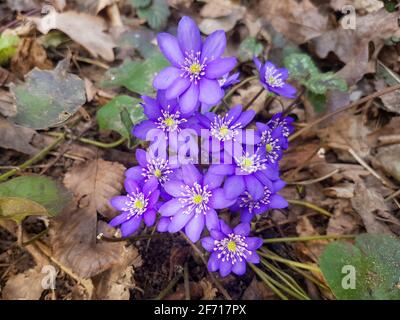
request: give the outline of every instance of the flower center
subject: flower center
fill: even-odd
[[[183,207],[187,207],[184,213],[189,214],[194,210],[196,214],[201,213],[206,214],[209,209],[208,203],[210,198],[212,194],[211,191],[208,191],[208,184],[202,187],[199,183],[195,182],[193,187],[185,186],[182,195],[179,199]]]
[[[157,128],[161,129],[165,132],[172,132],[176,131],[179,132],[180,130],[180,124],[185,122],[188,120],[184,119],[180,119],[180,113],[181,112],[177,111],[174,113],[170,113],[169,110],[170,106],[168,106],[167,110],[161,110],[162,116],[160,116],[157,120],[156,124],[158,125]]]
[[[261,145],[265,145],[266,154],[266,158],[270,163],[274,163],[278,160],[279,156],[279,152],[281,148],[279,144],[279,139],[277,138],[273,138],[270,130],[267,130],[262,133],[260,146]]]
[[[283,87],[284,85],[284,83],[282,79],[282,75],[276,68],[272,67],[267,67],[264,75],[266,83],[272,87]]]
[[[257,171],[266,169],[265,163],[263,163],[267,160],[259,158],[261,156],[257,154],[249,155],[247,152],[245,156],[235,157],[235,160],[238,166],[245,172],[249,174]]]
[[[273,146],[269,143],[265,145],[265,148],[268,153],[272,151],[273,150]]]
[[[145,197],[143,193],[140,192],[138,193],[127,194],[127,201],[125,202],[125,206],[122,210],[122,211],[126,211],[128,212],[127,219],[128,220],[133,217],[142,215],[146,210],[147,209],[148,199],[146,198]]]
[[[253,199],[253,198],[249,192],[245,191],[244,196],[243,194],[240,198],[239,205],[240,208],[244,208],[244,207],[248,209],[250,213],[253,213],[253,210],[258,209],[262,206],[260,205],[266,205],[270,204],[270,198],[272,193],[270,189],[268,187],[264,187],[263,197],[257,201]]]
[[[247,257],[253,253],[247,249],[247,245],[245,241],[246,238],[243,236],[232,233],[225,238],[221,240],[214,240],[214,248],[213,250],[218,252],[217,258],[222,260],[223,262],[230,261],[233,265],[238,261],[240,262],[247,258]]]
[[[168,164],[168,160],[161,158],[153,158],[148,162],[147,167],[141,169],[143,170],[142,176],[146,177],[146,181],[150,178],[154,176],[158,179],[158,181],[162,184],[169,180],[169,174],[173,172],[172,171],[169,166]]]
[[[201,51],[195,52],[192,50],[189,52],[185,52],[185,58],[182,64],[181,65],[181,69],[183,72],[180,77],[189,78],[190,81],[195,83],[195,84],[205,75],[205,71],[207,58],[204,58],[203,61],[200,61],[201,57]]]
[[[221,115],[218,115],[211,124],[210,131],[212,136],[221,141],[224,141],[235,140],[235,137],[240,133],[241,125],[242,124],[238,123],[231,125],[233,118],[228,119],[226,114],[223,118]]]

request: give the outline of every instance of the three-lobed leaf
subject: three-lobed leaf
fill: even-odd
[[[153,0],[151,5],[147,7],[143,8],[138,8],[137,13],[140,19],[146,20],[149,25],[152,29],[159,30],[165,27],[167,22],[170,15],[170,11],[168,5],[165,0]]]
[[[239,60],[243,62],[250,61],[255,57],[259,56],[262,52],[263,51],[263,47],[261,43],[256,40],[257,39],[253,37],[249,37],[242,41],[242,42],[239,47],[238,54],[238,56]]]

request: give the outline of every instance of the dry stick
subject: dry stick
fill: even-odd
[[[285,181],[287,185],[308,185],[323,181],[329,178],[340,171],[340,169],[336,169],[331,172],[323,176],[313,179],[306,180],[300,181]]]
[[[65,134],[63,134],[63,135],[59,137],[53,142],[49,145],[43,149],[33,157],[22,164],[20,166],[5,173],[0,176],[0,181],[2,181],[12,176],[18,172],[19,171],[26,168],[39,161],[43,158],[53,149],[65,138]]]
[[[189,273],[188,264],[189,263],[185,262],[184,267],[184,282],[185,296],[185,300],[189,300],[191,299],[190,292]]]
[[[156,298],[153,299],[155,300],[162,300],[174,287],[178,282],[182,276],[182,271],[178,271],[177,275],[170,281],[166,288],[162,290]]]
[[[370,100],[381,96],[394,91],[400,89],[400,84],[398,85],[392,86],[379,91],[367,96],[344,107],[328,114],[320,118],[315,120],[289,137],[289,141],[293,141],[304,133],[306,132],[314,126],[335,115],[340,113],[351,109],[359,105],[367,102]]]
[[[262,88],[261,88],[253,98],[244,106],[243,110],[247,110],[258,98],[264,91],[266,89]]]
[[[225,299],[230,300],[232,300],[231,296],[229,294],[226,290],[214,275],[210,272],[209,273],[211,279],[214,283],[217,288],[225,298]],[[197,248],[195,244],[193,244],[187,236],[181,231],[180,232],[180,233],[185,240],[192,248],[197,254],[200,258],[208,270],[207,266],[207,262],[202,252]]]
[[[313,210],[322,214],[323,215],[330,217],[332,217],[332,214],[326,210],[316,205],[306,201],[298,200],[294,199],[291,199],[287,200],[289,204],[304,206],[305,207]]]

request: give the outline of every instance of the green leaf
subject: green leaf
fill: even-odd
[[[321,113],[325,110],[326,102],[326,96],[322,94],[316,94],[310,91],[308,92],[307,93],[307,99],[310,101],[317,113]]]
[[[15,197],[27,199],[35,202],[44,207],[48,212],[50,216],[55,216],[61,212],[69,203],[71,199],[71,194],[63,185],[47,177],[41,176],[34,175],[28,176],[18,177],[0,184],[0,197]]]
[[[112,130],[118,132],[120,135],[129,139],[132,126],[140,122],[145,119],[143,111],[143,107],[139,104],[139,100],[128,96],[122,95],[116,97],[108,103],[98,110],[96,117],[101,130]]]
[[[240,44],[238,52],[238,56],[239,60],[243,62],[250,61],[255,57],[259,56],[262,52],[263,48],[262,44],[257,41],[254,37],[250,37],[248,38],[247,38]]]
[[[129,2],[133,7],[137,8],[141,8],[149,6],[151,4],[151,0],[129,0]]]
[[[108,70],[105,75],[102,85],[104,87],[115,87],[122,86],[133,92],[140,94],[150,94],[154,92],[152,84],[153,79],[158,72],[170,64],[169,63],[160,52],[143,61],[137,61],[127,60],[119,67]]]
[[[11,219],[17,222],[17,223],[21,223],[27,216],[37,215],[44,216],[48,216],[48,212],[44,207],[37,203],[28,199],[16,197],[0,197],[0,219]]]
[[[168,5],[165,0],[153,0],[152,5],[148,7],[144,8],[140,8],[136,11],[140,19],[146,20],[149,25],[152,29],[159,30],[165,27],[169,16],[170,16],[170,11]]]
[[[148,58],[155,54],[159,54],[160,52],[157,46],[151,43],[152,39],[154,39],[155,35],[154,31],[144,27],[139,27],[132,30],[125,31],[119,38],[117,44],[119,48],[125,49],[129,49],[133,48],[137,50],[143,58]]]
[[[50,127],[58,125],[64,122],[76,112],[80,106],[84,104],[86,100],[84,81],[77,76],[66,72],[69,62],[68,60],[62,60],[53,71],[44,71],[37,69],[32,70],[27,76],[25,83],[17,86],[12,85],[11,90],[15,97],[18,113],[12,120],[17,124],[35,129],[46,129]]]
[[[289,70],[291,77],[299,81],[300,83],[304,83],[309,77],[320,72],[312,60],[311,57],[306,54],[298,53],[293,53],[284,58],[284,63],[285,67]]]
[[[347,86],[346,81],[338,77],[332,72],[325,73],[313,74],[309,80],[304,85],[311,91],[316,94],[325,94],[328,89],[334,90],[347,91]]]
[[[4,35],[0,36],[0,65],[3,65],[7,63],[13,56],[16,52],[19,42],[19,37],[15,35]]]
[[[328,245],[321,256],[319,263],[324,276],[333,292],[338,299],[377,300],[400,300],[400,241],[392,236],[385,235],[364,234],[357,237],[354,245],[342,242],[334,242]]]

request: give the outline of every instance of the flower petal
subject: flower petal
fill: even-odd
[[[205,216],[206,222],[206,226],[209,231],[211,230],[218,229],[220,227],[217,213],[214,209],[210,208],[209,212],[208,210]]]
[[[264,191],[264,188],[260,181],[253,175],[246,175],[248,176],[244,176],[245,184],[246,184],[246,188],[252,197],[256,200],[260,199],[263,195]]]
[[[179,198],[175,198],[173,199],[168,201],[161,206],[158,211],[159,211],[162,216],[172,216],[176,214],[181,208],[182,210],[182,204],[179,200]]]
[[[262,66],[262,64],[260,60],[256,57],[254,57],[253,60],[254,64],[255,64],[258,71],[260,71],[260,69]]]
[[[235,173],[235,168],[233,165],[225,164],[215,164],[210,166],[208,172],[210,172],[217,175],[231,175]]]
[[[224,194],[224,190],[221,188],[219,188],[212,191],[212,196],[209,200],[209,204],[212,208],[217,209],[223,209],[228,207],[235,203],[236,199],[227,199]]]
[[[147,226],[149,227],[153,225],[156,219],[156,211],[154,210],[149,210],[143,214],[143,218],[146,225]]]
[[[215,240],[211,237],[204,237],[201,241],[201,243],[204,249],[208,251],[208,252],[212,252],[214,248],[214,242]]]
[[[204,103],[213,105],[218,103],[221,99],[223,97],[223,93],[224,93],[220,86],[218,81],[216,80],[210,80],[206,78],[204,78],[200,80],[200,89],[199,100]]]
[[[132,179],[128,179],[130,178],[126,179],[125,179],[124,183],[124,187],[127,192],[128,193],[130,194],[139,192],[140,190],[139,185]]]
[[[247,249],[251,251],[257,250],[259,248],[263,245],[263,240],[261,238],[255,237],[249,237],[244,240],[247,245]]]
[[[179,96],[184,92],[185,92],[190,85],[191,83],[188,78],[186,78],[178,77],[166,90],[166,97],[168,100],[173,99]]]
[[[207,264],[208,269],[210,272],[214,272],[218,270],[220,265],[220,259],[218,259],[218,254],[217,252],[213,252],[210,256],[208,262],[208,266]]]
[[[226,179],[226,180],[223,188],[225,197],[229,199],[235,199],[241,194],[245,191],[245,182],[243,176],[231,176]]]
[[[250,223],[254,216],[254,213],[250,213],[248,209],[244,209],[241,213],[240,217],[241,221],[242,222],[246,223]]]
[[[178,40],[173,36],[167,33],[160,33],[157,37],[158,47],[159,45],[160,50],[164,55],[171,63],[173,65],[176,67],[180,67],[181,63],[183,63],[184,59],[184,56],[182,52],[178,43]]]
[[[204,42],[202,50],[201,61],[203,61],[207,57],[207,61],[211,61],[215,59],[220,57],[223,54],[226,47],[226,36],[224,31],[222,30],[216,30],[207,37]]]
[[[238,225],[233,229],[233,231],[234,233],[239,235],[246,236],[250,233],[251,228],[249,223],[242,223]]]
[[[113,218],[108,224],[109,226],[114,227],[115,227],[123,223],[127,220],[128,212],[123,212],[123,213]]]
[[[171,220],[170,217],[161,217],[157,225],[157,231],[160,232],[166,232],[168,231],[168,227],[170,223]]]
[[[282,209],[288,207],[288,202],[281,196],[277,194],[275,194],[270,197],[270,207],[273,208],[278,209]]]
[[[201,213],[199,214],[195,214],[193,218],[186,224],[185,229],[185,233],[192,242],[195,243],[199,240],[202,232],[204,228],[205,220],[204,215],[205,214]]]
[[[256,264],[260,262],[260,258],[258,254],[254,251],[252,251],[251,250],[252,254],[247,256],[246,260],[249,262]]]
[[[253,110],[248,110],[244,112],[240,115],[240,116],[235,122],[235,124],[240,124],[242,128],[243,128],[252,121],[255,116],[255,111]]]
[[[180,180],[170,180],[166,182],[163,187],[167,193],[174,197],[180,197],[182,193],[184,186],[184,182]]]
[[[183,93],[179,100],[180,104],[181,112],[184,114],[189,114],[193,112],[198,107],[199,103],[198,96],[199,98],[199,86],[192,82],[191,86]]]
[[[147,158],[147,152],[145,150],[141,149],[137,149],[135,153],[136,160],[138,161],[139,165],[143,167],[147,167],[148,163]]]
[[[223,261],[221,260],[219,268],[220,276],[222,277],[226,277],[231,272],[232,268],[232,264],[230,260],[226,261]]]
[[[121,233],[122,237],[126,237],[134,233],[140,226],[142,219],[141,217],[133,217],[121,225]]]
[[[220,187],[224,179],[224,176],[211,173],[208,170],[207,172],[204,176],[204,180],[203,184],[206,185],[208,185],[209,189],[212,190]]]
[[[210,235],[216,240],[221,240],[225,238],[226,236],[225,234],[220,231],[216,229],[212,229],[211,231],[210,229]]]
[[[154,99],[148,96],[143,95],[141,98],[143,101],[143,106],[145,115],[151,120],[155,120],[159,117],[161,116],[160,107],[160,106],[156,99]]]
[[[132,131],[132,135],[142,140],[146,140],[147,133],[152,129],[156,129],[158,127],[150,120],[145,120],[141,122],[133,127]]]
[[[158,180],[157,178],[153,176],[154,177],[149,178],[144,184],[142,189],[145,196],[148,196],[157,189],[158,185]]]
[[[112,207],[119,211],[123,210],[126,206],[125,202],[126,203],[128,199],[126,196],[115,196],[117,197],[113,197],[110,201],[110,203]]]
[[[144,178],[143,174],[142,176],[143,171],[141,166],[136,166],[129,168],[125,173],[126,178],[127,178],[138,181],[142,181]]]
[[[178,25],[178,39],[179,45],[183,53],[192,51],[192,49],[195,53],[200,51],[202,46],[200,32],[194,20],[186,16],[183,16]]]
[[[200,183],[202,179],[202,176],[198,169],[192,164],[187,164],[182,166],[182,173],[185,184],[191,186],[196,182]]]
[[[168,231],[171,233],[177,232],[181,230],[193,217],[194,213],[188,214],[184,212],[186,210],[182,209],[179,211],[174,215],[168,228]]]
[[[242,109],[242,105],[237,105],[233,107],[227,112],[226,118],[230,120],[231,118],[231,124],[233,124],[235,123],[237,118],[241,115]]]
[[[153,81],[153,85],[156,89],[160,89],[162,90],[166,89],[170,86],[171,86],[174,81],[179,78],[182,72],[182,71],[174,67],[170,66],[164,69],[157,74]]]
[[[296,95],[297,89],[292,86],[286,83],[281,87],[269,87],[269,90],[273,92],[278,95],[292,99],[296,97]]]
[[[227,58],[218,58],[207,64],[207,66],[205,72],[205,76],[209,79],[217,79],[221,77],[225,74],[229,72],[236,66],[237,62],[236,58],[234,57],[229,57]]]
[[[224,222],[226,221],[220,220],[220,228],[222,232],[226,235],[230,234],[234,231]]]
[[[232,267],[232,272],[239,276],[245,274],[246,270],[246,264],[245,260],[241,260],[243,261],[237,261]]]
[[[159,199],[160,195],[160,191],[158,190],[156,190],[152,192],[151,193],[148,198],[148,208],[152,208],[156,204]]]

